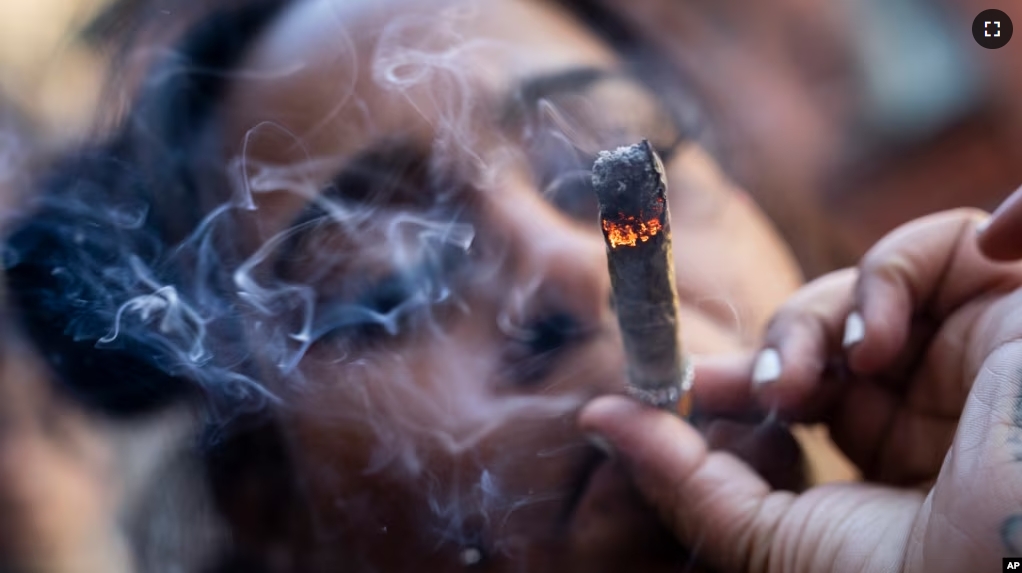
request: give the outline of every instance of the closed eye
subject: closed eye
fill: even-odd
[[[421,273],[397,273],[366,285],[354,299],[349,301],[338,301],[327,299],[319,301],[313,327],[313,341],[343,340],[355,343],[371,343],[397,336],[410,327],[410,323],[425,312],[442,297],[442,293],[437,293],[430,280]]]
[[[584,339],[587,333],[576,318],[566,313],[555,313],[540,318],[528,324],[518,332],[505,354],[505,361],[508,366],[508,377],[518,386],[535,386],[544,380],[568,351]]]

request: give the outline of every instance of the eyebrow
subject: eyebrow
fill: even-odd
[[[445,177],[457,177],[456,173],[440,173],[432,171],[432,154],[429,148],[409,137],[399,137],[373,142],[349,160],[329,181],[320,194],[320,199],[350,204],[428,209],[435,204],[436,198],[429,190]],[[543,100],[560,95],[584,93],[604,81],[626,81],[645,91],[649,91],[641,81],[626,72],[582,65],[553,73],[527,77],[508,93],[497,101],[498,110],[502,112],[501,123],[506,127],[527,119]],[[307,233],[299,233],[280,246],[282,257],[277,260],[276,270],[279,277],[290,260],[307,246],[302,239]],[[329,216],[321,203],[313,202],[304,209],[289,228],[293,228]],[[668,157],[677,145],[677,141],[669,150],[659,150],[664,158]],[[662,104],[656,94],[650,93],[651,98]]]
[[[321,195],[322,199],[363,204],[370,202],[392,206],[397,205],[425,207],[433,200],[423,188],[435,174],[430,173],[431,152],[410,138],[395,138],[372,144],[353,158],[335,174],[324,188]],[[558,95],[584,93],[603,81],[627,81],[645,90],[645,85],[626,72],[593,66],[578,66],[550,73],[525,77],[498,104],[501,114],[501,124],[507,125],[517,123],[530,115],[541,101]],[[324,214],[321,207],[312,204],[302,213],[292,226],[301,224]],[[668,158],[676,144],[669,149],[658,150],[663,158]]]
[[[675,127],[679,137],[665,148],[656,148],[662,160],[667,161],[682,143],[688,139],[683,123],[673,110],[663,99],[636,76],[627,71],[589,66],[579,66],[552,73],[533,76],[523,79],[505,100],[501,106],[501,124],[506,127],[516,125],[534,114],[540,102],[558,95],[585,93],[604,81],[618,81],[625,82],[648,94],[665,112]]]
[[[432,171],[431,152],[410,138],[398,137],[375,142],[355,156],[333,176],[322,194],[324,198],[363,205],[370,204],[396,205],[425,208],[429,206],[430,198],[418,190],[431,184],[438,175]]]
[[[362,204],[373,203],[383,205],[428,208],[434,198],[422,190],[430,185],[431,180],[442,176],[431,171],[431,152],[409,138],[395,138],[373,143],[354,157],[333,176],[321,193],[323,199]],[[532,76],[521,81],[504,99],[499,105],[505,121],[513,122],[525,117],[542,100],[559,94],[584,92],[596,84],[607,79],[622,78],[622,74],[597,67],[583,66],[563,70],[555,73]],[[321,209],[311,206],[293,224],[300,224],[322,213]]]
[[[520,82],[513,95],[518,101],[527,106],[534,105],[544,98],[563,93],[573,93],[587,90],[596,83],[606,79],[620,77],[619,73],[612,72],[606,69],[593,67],[579,67],[568,69],[551,74],[544,74],[527,78]]]
[[[401,207],[425,211],[435,206],[437,197],[428,189],[440,186],[443,178],[451,175],[434,172],[431,163],[431,152],[410,138],[397,137],[374,143],[351,158],[325,185],[316,200],[308,204],[291,223],[287,228],[294,229],[305,226],[306,230],[297,233],[282,244],[276,271],[279,277],[291,258],[300,253],[303,248],[304,240],[312,229],[312,222],[329,218],[329,213],[323,202],[332,202],[369,208],[390,207]]]
[[[324,191],[324,197],[355,201],[376,200],[372,191],[350,186],[354,182],[365,182],[366,177],[389,171],[393,174],[387,181],[396,182],[400,179],[408,183],[411,167],[417,176],[426,176],[431,153],[410,139],[395,139],[376,143],[360,153],[332,177],[331,182]],[[499,106],[504,121],[515,121],[527,115],[540,101],[559,94],[584,92],[601,81],[612,79],[635,80],[626,74],[592,66],[579,66],[548,74],[541,74],[525,78],[507,95]],[[391,200],[396,197],[384,197]]]

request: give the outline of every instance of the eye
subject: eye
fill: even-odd
[[[548,376],[562,356],[585,336],[578,320],[566,313],[558,313],[545,316],[530,323],[516,333],[505,355],[505,360],[509,367],[508,376],[517,386],[535,386]]]
[[[396,337],[409,327],[409,320],[430,304],[429,286],[420,282],[412,273],[397,273],[376,281],[366,283],[353,299],[345,301],[325,299],[318,302],[313,328],[313,338],[318,341],[326,341],[342,339],[357,343],[370,343],[389,337]]]
[[[535,355],[547,354],[558,351],[568,344],[578,329],[578,325],[574,318],[566,314],[557,314],[533,323],[529,331],[531,335],[527,343],[529,351]]]
[[[371,270],[359,265],[344,269],[326,270],[323,274],[334,275],[334,281],[326,281],[313,285],[317,293],[310,334],[313,341],[343,340],[350,345],[370,344],[400,337],[429,325],[440,326],[449,318],[450,311],[457,306],[471,255],[468,250],[459,244],[442,243],[428,248],[422,254],[420,262],[409,267]],[[431,241],[430,237],[423,237],[422,241]]]

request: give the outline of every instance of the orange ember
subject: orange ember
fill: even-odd
[[[608,242],[612,248],[623,246],[635,247],[639,241],[645,242],[656,235],[662,228],[661,222],[655,218],[648,221],[640,221],[634,217],[623,217],[616,223],[605,219],[602,224]]]
[[[661,219],[664,212],[665,202],[663,198],[657,197],[651,214],[643,220],[635,216],[626,216],[620,212],[615,221],[603,219],[602,225],[607,241],[613,249],[621,246],[635,247],[639,242],[646,242],[660,232],[664,228]]]

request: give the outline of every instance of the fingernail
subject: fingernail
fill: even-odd
[[[853,311],[847,318],[845,322],[845,327],[842,344],[844,348],[848,348],[862,341],[865,336],[865,326],[864,321],[861,315],[858,311]]]
[[[592,446],[599,450],[609,457],[615,457],[615,451],[612,445],[603,437],[597,434],[586,434],[586,438]]]
[[[975,228],[975,233],[978,235],[983,233],[989,226],[991,219],[988,215],[988,217],[984,219],[977,224]]]
[[[779,379],[781,372],[781,359],[777,350],[769,348],[760,352],[755,362],[753,374],[753,381],[754,385],[762,385],[772,383]]]

